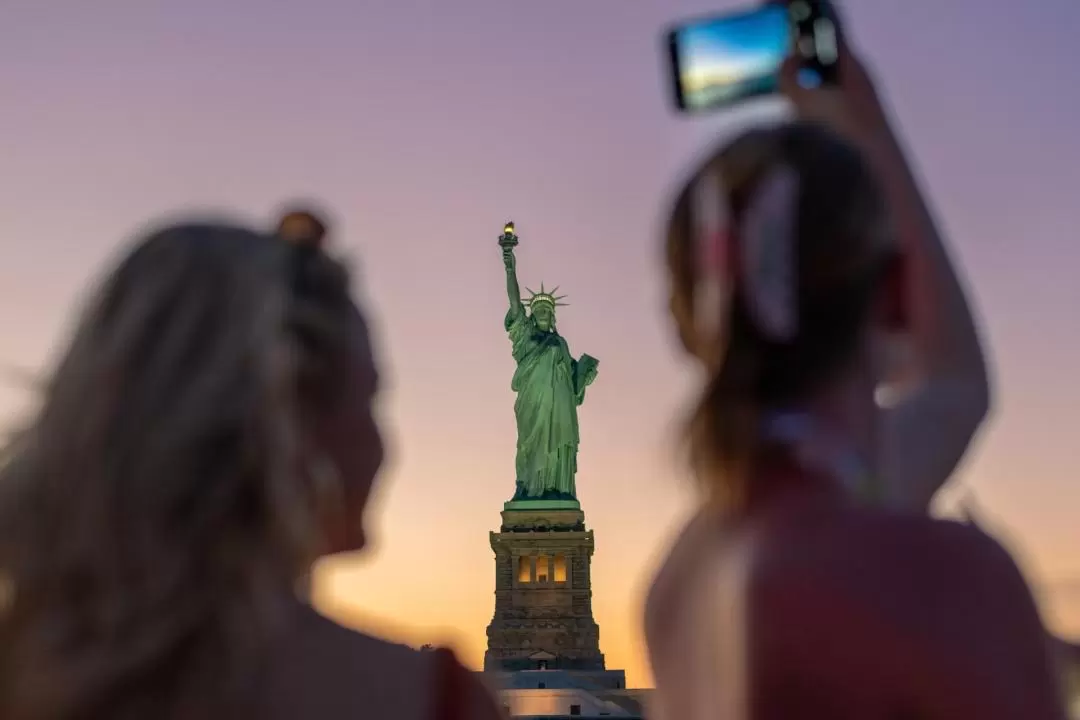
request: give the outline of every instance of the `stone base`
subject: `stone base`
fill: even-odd
[[[557,508],[529,505],[524,505],[525,501],[521,503],[506,503],[517,507],[505,507],[501,515],[502,521],[500,533],[517,532],[585,532],[584,513],[578,508]]]
[[[585,528],[584,515],[580,508],[551,506],[551,501],[523,501],[503,510],[501,531],[490,533],[490,540],[496,562],[495,612],[487,630],[488,644],[484,665],[486,672],[553,671],[596,673],[605,671],[604,657],[599,648],[599,629],[592,615],[590,566],[594,544],[593,533]]]

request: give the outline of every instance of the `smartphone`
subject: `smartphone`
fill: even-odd
[[[749,11],[694,20],[677,25],[666,32],[666,45],[669,56],[675,104],[680,111],[693,113],[715,110],[754,97],[776,93],[779,85],[779,69],[789,55],[796,51],[802,60],[799,82],[807,86],[835,83],[839,46],[837,25],[830,4],[824,0],[793,0],[789,3],[770,3]]]

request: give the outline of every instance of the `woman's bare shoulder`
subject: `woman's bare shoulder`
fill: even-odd
[[[298,613],[297,618],[267,659],[266,670],[260,692],[272,717],[345,717],[362,710],[365,717],[427,718],[433,703],[435,654],[421,651],[345,627],[310,609]]]
[[[298,635],[304,635],[300,641],[318,645],[318,651],[332,650],[356,661],[366,662],[370,659],[376,659],[381,663],[386,663],[392,666],[394,671],[405,669],[418,669],[430,662],[430,655],[424,651],[356,629],[344,626],[331,618],[311,609],[302,615],[297,627]]]
[[[666,549],[661,555],[646,597],[645,610],[646,636],[659,632],[658,626],[671,616],[673,611],[672,605],[677,599],[678,592],[684,588],[687,575],[691,575],[698,570],[698,562],[705,551],[706,539],[719,533],[718,524],[706,510],[700,509],[688,519],[684,525],[676,531]]]

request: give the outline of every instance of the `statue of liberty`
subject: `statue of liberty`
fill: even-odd
[[[576,500],[575,480],[579,439],[577,407],[583,403],[586,389],[597,377],[598,361],[587,354],[574,360],[565,339],[557,332],[555,314],[565,296],[556,296],[557,288],[547,292],[542,284],[538,293],[526,288],[530,296],[523,299],[517,277],[514,249],[518,242],[513,223],[507,223],[499,240],[506,272],[509,306],[504,323],[512,344],[512,354],[517,366],[510,386],[516,394],[515,411],[517,428],[516,491],[513,500]]]

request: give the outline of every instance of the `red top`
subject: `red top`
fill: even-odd
[[[902,515],[857,505],[828,478],[785,465],[761,472],[752,484],[746,514],[727,522],[703,513],[687,527],[657,577],[647,604],[646,629],[656,682],[656,720],[720,720],[717,708],[734,688],[745,687],[748,716],[723,720],[1063,720],[1066,715],[1050,648],[1032,597],[1013,560],[996,542],[973,526],[915,515]],[[733,666],[715,660],[724,657],[737,659]],[[737,605],[720,601],[733,592]]]
[[[755,530],[756,548],[748,587],[750,614],[749,643],[752,671],[751,701],[755,720],[940,718],[944,720],[1063,720],[1066,716],[1046,636],[1030,592],[1009,554],[992,539],[973,526],[914,515],[893,514],[851,505],[826,480],[788,467],[764,474],[751,501],[747,523]]]

